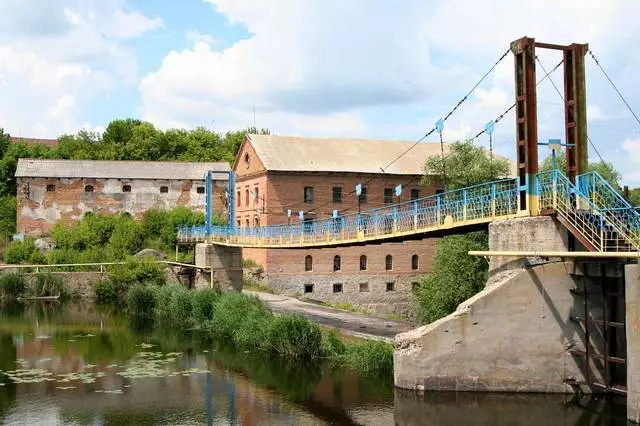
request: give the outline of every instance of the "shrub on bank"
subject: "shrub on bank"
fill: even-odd
[[[125,300],[127,311],[132,315],[144,317],[151,317],[154,315],[155,303],[155,296],[154,289],[150,287],[138,284],[133,286],[126,291]]]
[[[115,286],[110,280],[104,280],[97,283],[93,285],[94,299],[95,303],[101,305],[116,305],[118,302],[118,292]]]
[[[35,247],[35,243],[33,239],[28,238],[23,241],[12,241],[7,247],[5,251],[5,262],[9,264],[41,264],[46,263],[46,260],[40,251]]]
[[[72,297],[72,292],[64,281],[63,278],[55,274],[46,272],[48,273],[42,273],[36,274],[32,282],[28,285],[26,290],[28,295],[31,297],[46,297],[59,296],[59,300],[66,300]]]
[[[289,359],[298,360],[307,360],[319,358],[322,354],[322,335],[318,325],[307,320],[300,315],[281,315],[273,318],[269,327],[268,342],[271,350],[279,355]]]
[[[24,279],[21,274],[12,273],[8,273],[0,276],[0,292],[3,298],[10,299],[14,299],[18,297],[23,295],[25,290],[25,283]]]
[[[207,321],[211,321],[213,317],[214,306],[220,297],[220,292],[212,289],[205,289],[194,292],[193,297],[193,312],[196,324],[201,324]]]

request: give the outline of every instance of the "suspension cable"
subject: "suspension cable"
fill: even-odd
[[[591,50],[588,50],[588,52],[609,82],[617,93],[620,98],[627,108],[631,113],[637,122],[640,124],[640,119],[623,96],[617,87],[602,66]]]
[[[590,138],[587,133],[587,139],[589,143],[596,153],[600,159],[601,162],[605,163],[605,161],[593,142],[592,142]],[[549,80],[553,86],[558,95],[562,100],[564,103],[564,97],[555,83],[550,77]],[[546,70],[544,66],[540,60],[536,55],[536,60],[545,73],[547,71]],[[573,114],[569,108],[568,113]],[[571,117],[572,119],[575,117]]]

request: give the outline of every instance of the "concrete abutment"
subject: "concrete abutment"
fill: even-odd
[[[242,278],[243,274],[242,263],[242,247],[230,247],[206,243],[198,243],[195,249],[195,265],[198,267],[211,268],[210,270],[201,270],[196,278],[195,284],[195,288],[206,288],[215,287],[224,292],[238,292],[242,291]]]

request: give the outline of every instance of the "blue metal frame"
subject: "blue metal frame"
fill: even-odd
[[[208,170],[205,174],[205,222],[203,230],[205,236],[211,236],[213,232],[213,203],[214,197],[213,174],[228,174],[228,183],[227,187],[228,195],[227,200],[228,226],[232,228],[236,228],[235,215],[235,194],[236,176],[234,171],[216,171]],[[179,231],[184,228],[180,226]]]

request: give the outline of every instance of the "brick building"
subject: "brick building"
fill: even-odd
[[[238,226],[273,225],[299,221],[299,211],[304,211],[304,221],[331,217],[336,209],[340,215],[358,212],[358,204],[361,211],[435,194],[439,187],[425,187],[420,184],[425,158],[441,154],[439,143],[421,143],[382,172],[381,168],[412,146],[408,142],[375,140],[307,138],[266,135],[247,135],[242,143],[233,168],[237,175],[236,194],[236,221]],[[429,269],[435,245],[435,239],[426,238],[421,240],[340,247],[297,249],[243,249],[244,259],[252,259],[264,268],[264,283],[279,293],[304,296],[314,299],[333,302],[346,302],[371,308],[381,313],[385,312],[408,313],[411,289]],[[365,183],[360,201],[355,194],[355,185]],[[394,189],[397,184],[403,185],[402,195],[396,198]]]
[[[137,218],[141,217],[146,210],[153,208],[169,209],[179,206],[185,206],[195,210],[204,211],[205,199],[204,175],[207,169],[227,173],[230,169],[227,163],[154,162],[144,161],[107,161],[19,159],[16,172],[17,186],[17,232],[30,236],[46,235],[57,222],[71,223],[82,218],[85,213],[108,214],[128,213]],[[214,174],[214,212],[226,213],[225,197],[229,176],[225,173]]]

